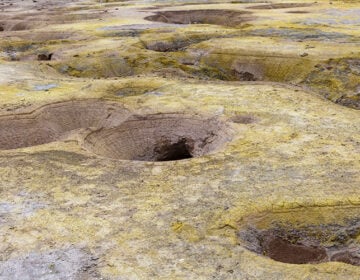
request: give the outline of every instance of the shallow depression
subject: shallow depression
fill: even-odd
[[[128,111],[121,106],[122,105],[99,100],[79,100],[77,101],[71,101],[55,103],[44,106],[29,113],[14,115],[0,117],[0,150],[7,150],[33,146],[61,140],[64,136],[72,131],[89,128],[96,129],[102,127],[110,127],[118,125],[129,115]]]
[[[308,7],[314,5],[311,3],[277,3],[273,4],[269,4],[259,5],[248,7],[248,9],[256,9],[263,10],[280,9],[297,8]]]
[[[216,9],[212,9],[210,10],[190,10],[168,11],[161,11],[157,12],[153,15],[145,17],[146,20],[158,22],[178,24],[213,24],[218,25],[229,26],[234,27],[253,19],[251,12],[247,11],[222,10]]]
[[[265,213],[249,217],[245,219],[245,228],[239,232],[239,237],[244,246],[248,249],[252,251],[280,262],[295,264],[319,263],[335,261],[360,266],[360,208],[356,207],[332,207],[316,208],[310,209],[303,209],[291,210],[285,213]]]

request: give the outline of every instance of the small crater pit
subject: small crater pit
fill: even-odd
[[[295,14],[306,14],[311,12],[307,11],[304,11],[297,10],[293,11],[289,11],[286,13]]]
[[[0,150],[6,150],[34,146],[60,140],[70,132],[81,129],[105,127],[109,127],[117,125],[123,121],[128,116],[128,112],[120,105],[109,102],[97,100],[80,100],[63,102],[46,105],[29,113],[24,113],[16,115],[0,116]]]
[[[215,119],[206,119],[180,114],[158,114],[141,117],[133,117],[117,127],[109,129],[103,129],[89,134],[85,140],[85,147],[94,153],[102,156],[116,159],[146,161],[169,161],[185,159],[202,156],[210,153],[222,147],[229,139],[229,133],[226,126],[222,121]]]
[[[231,68],[232,70],[232,75],[236,80],[243,81],[257,81],[262,80],[264,79],[265,71],[264,67],[260,63],[256,63],[243,61],[234,61]]]
[[[251,115],[245,114],[238,114],[233,116],[229,119],[234,123],[243,124],[251,124],[257,122],[257,118]]]
[[[314,4],[308,3],[278,3],[274,4],[269,4],[259,5],[248,7],[248,9],[258,9],[262,10],[273,9],[280,9],[295,8],[299,8],[312,6]]]
[[[155,51],[160,52],[173,52],[181,50],[187,47],[192,42],[173,41],[175,42],[156,41],[158,42],[152,42],[148,43],[145,45],[146,49]]]
[[[250,12],[246,11],[220,10],[217,10],[191,10],[169,11],[161,11],[157,12],[153,15],[145,17],[146,20],[150,21],[167,23],[178,24],[210,24],[228,26],[232,27],[240,25],[248,21],[253,19]]]
[[[31,22],[19,20],[10,20],[1,22],[0,21],[0,25],[2,29],[1,31],[20,31],[29,30],[42,25],[40,22],[36,21],[31,21]]]
[[[285,213],[266,213],[246,218],[245,221],[246,226],[244,230],[240,230],[239,235],[241,241],[246,248],[252,251],[270,258],[276,261],[293,264],[313,264],[327,262],[341,262],[357,266],[360,266],[360,209],[355,207],[330,207],[323,209],[316,208],[290,211]]]

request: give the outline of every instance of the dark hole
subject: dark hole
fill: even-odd
[[[186,159],[194,157],[191,154],[189,145],[186,143],[186,139],[182,139],[176,143],[168,143],[168,141],[163,141],[160,145],[155,148],[155,153],[157,154],[156,159],[158,161],[172,161]]]
[[[37,58],[39,62],[40,61],[50,61],[52,59],[53,53],[49,53],[51,54],[39,54]]]
[[[4,29],[1,25],[0,28],[0,32],[4,31]]]
[[[235,74],[236,78],[242,81],[255,81],[257,80],[254,74],[244,71],[246,72],[239,72],[235,71]]]

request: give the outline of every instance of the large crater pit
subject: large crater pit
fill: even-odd
[[[245,221],[245,228],[239,231],[239,237],[244,246],[248,249],[259,254],[280,262],[295,264],[301,264],[329,262],[342,262],[360,267],[360,208],[356,207],[324,207],[318,208],[314,208],[307,208],[278,213],[266,213],[246,218]]]
[[[0,117],[0,150],[7,150],[34,146],[57,141],[63,141],[67,139],[75,139],[89,151],[100,156],[116,159],[148,161],[169,161],[185,159],[201,156],[212,152],[223,146],[229,139],[230,135],[225,123],[217,119],[181,114],[158,114],[141,116],[132,114],[119,104],[100,100],[81,100],[75,101],[62,102],[46,105],[29,113]]]
[[[85,147],[90,150],[99,155],[111,158],[128,160],[151,161],[165,161],[178,160],[201,156],[216,150],[229,140],[229,135],[224,123],[216,119],[205,119],[197,117],[180,114],[158,114],[146,116],[138,117],[133,117],[124,122],[120,126],[109,129],[103,129],[90,133],[85,140]]]
[[[234,27],[253,19],[251,12],[245,11],[221,10],[211,9],[209,10],[190,10],[168,11],[161,11],[157,12],[153,15],[145,17],[146,20],[158,22],[177,24],[210,24],[228,26]]]

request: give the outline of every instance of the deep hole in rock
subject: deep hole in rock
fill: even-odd
[[[169,141],[165,141],[165,143],[161,142],[159,146],[155,147],[154,152],[154,153],[158,154],[156,157],[156,161],[169,161],[185,159],[192,158],[191,151],[191,149],[187,143],[187,139],[183,138],[178,141],[179,142],[173,143],[169,143]]]
[[[360,232],[360,220],[358,216],[360,213],[360,209],[355,207],[344,208],[338,209],[338,207],[329,207],[328,213],[322,213],[323,209],[307,209],[302,213],[289,211],[288,213],[268,213],[264,215],[254,216],[245,219],[246,228],[239,232],[239,237],[244,246],[248,249],[277,261],[286,263],[297,264],[319,263],[335,261],[360,266],[360,244],[359,240]]]
[[[253,19],[250,12],[246,11],[219,10],[218,10],[191,10],[169,11],[161,11],[157,12],[153,15],[145,17],[145,19],[151,21],[168,23],[179,24],[211,24],[229,26],[237,26],[243,23]]]
[[[223,146],[223,144],[229,140],[229,133],[226,126],[222,121],[215,119],[207,119],[179,114],[158,114],[139,117],[134,117],[126,121],[119,126],[109,129],[103,129],[89,134],[85,139],[85,147],[94,153],[102,156],[117,159],[145,161],[167,161],[178,160],[201,156],[212,152]]]
[[[48,54],[44,54],[44,53],[42,54],[38,54],[37,59],[39,61],[50,61],[52,59],[53,53]]]

